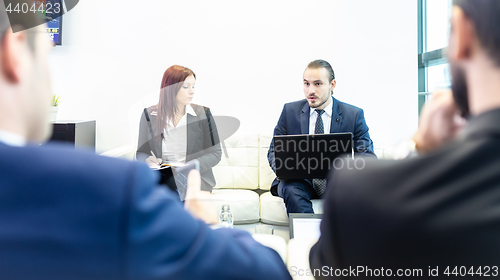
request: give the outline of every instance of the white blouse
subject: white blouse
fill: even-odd
[[[179,164],[183,164],[186,162],[187,144],[187,113],[193,116],[197,116],[191,106],[186,106],[186,114],[183,115],[180,120],[175,128],[170,120],[169,122],[168,120],[167,127],[164,131],[164,138],[162,142],[162,163]]]

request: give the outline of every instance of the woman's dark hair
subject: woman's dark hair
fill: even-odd
[[[331,66],[327,61],[318,59],[320,60],[315,60],[309,63],[307,67],[308,68],[316,69],[319,68],[326,68],[329,72],[330,75],[329,80],[330,84],[335,78],[334,72]]]
[[[196,78],[195,73],[191,69],[181,66],[177,65],[173,65],[167,69],[164,73],[161,84],[159,101],[157,111],[157,121],[156,125],[157,133],[163,136],[163,132],[166,128],[168,121],[174,122],[175,116],[178,112],[176,97],[184,81],[188,76],[192,75]]]
[[[453,4],[461,8],[464,12],[472,21],[475,27],[477,35],[481,45],[493,60],[497,66],[500,66],[500,1],[496,0],[454,0]]]

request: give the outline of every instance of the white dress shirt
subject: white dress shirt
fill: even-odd
[[[167,124],[167,128],[164,132],[164,138],[162,142],[162,162],[166,163],[181,164],[185,163],[186,159],[187,147],[187,113],[193,116],[197,116],[191,106],[186,106],[186,114],[183,115],[175,128],[170,120]]]
[[[26,140],[21,136],[17,134],[2,130],[0,130],[0,142],[1,142],[8,145],[13,146],[21,147],[26,145]]]
[[[330,104],[325,107],[324,110],[325,112],[321,115],[322,119],[324,128],[324,134],[329,134],[330,132],[331,124],[331,120],[333,109],[333,97],[332,99],[330,95]],[[318,114],[315,110],[315,108],[310,108],[310,115],[309,130],[309,134],[315,134],[315,130],[316,122]]]

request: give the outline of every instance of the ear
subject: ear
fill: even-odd
[[[333,95],[333,91],[336,86],[336,80],[334,80],[336,79],[332,80],[330,87],[330,91]]]
[[[450,60],[457,61],[465,59],[470,58],[473,44],[474,36],[474,28],[471,20],[466,16],[464,12],[461,8],[457,6],[453,6],[452,14],[451,19],[451,28],[449,46],[448,52],[449,51],[448,57],[449,55]]]
[[[1,67],[0,71],[2,75],[4,75],[7,81],[13,83],[17,83],[20,81],[21,73],[22,59],[23,52],[25,49],[26,34],[24,31],[13,33],[10,28],[5,34],[3,39],[0,53]]]

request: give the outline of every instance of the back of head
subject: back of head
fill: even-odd
[[[4,5],[0,5],[0,34],[2,41],[6,33],[10,27],[10,23],[8,15]],[[1,45],[0,43],[0,47],[1,49]]]
[[[7,30],[10,26],[9,22],[5,9],[0,4],[0,33],[2,38]]]
[[[50,135],[51,126],[48,121],[48,113],[50,104],[51,90],[46,57],[50,48],[49,40],[41,26],[44,22],[41,18],[41,14],[32,12],[26,13],[16,12],[15,7],[24,1],[4,1],[4,4],[0,4],[0,67],[0,121],[0,129],[20,136],[28,141],[45,141]]]
[[[464,12],[466,16],[470,18],[474,25],[478,39],[484,49],[499,68],[500,66],[500,1],[496,0],[454,0],[453,4],[461,8]]]
[[[9,1],[4,1],[4,5],[0,5],[0,32],[2,39],[6,32],[11,28],[13,32],[17,32],[29,29],[44,23],[40,16],[36,13],[28,12],[30,13],[14,12],[7,12],[5,6],[10,4],[11,8],[16,6],[16,5],[24,3],[24,1],[14,0]],[[32,49],[34,49],[35,45],[33,38],[33,32],[28,32],[28,41]]]

